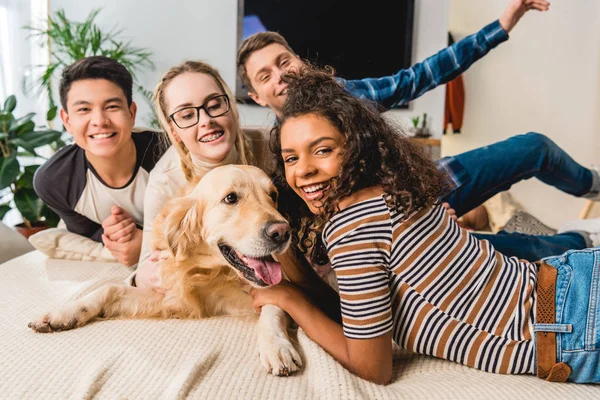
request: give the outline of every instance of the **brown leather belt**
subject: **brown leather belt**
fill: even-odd
[[[555,382],[565,382],[570,374],[571,370],[570,366],[563,362],[557,363],[556,334],[555,332],[536,331],[537,367],[537,376],[548,381]],[[557,269],[550,266],[542,261],[539,269],[538,280],[536,314],[536,324],[556,324],[556,287]]]

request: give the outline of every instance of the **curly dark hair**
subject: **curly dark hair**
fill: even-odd
[[[309,247],[321,248],[318,233],[338,209],[339,201],[360,189],[378,185],[382,187],[389,206],[402,212],[404,218],[421,209],[437,203],[447,184],[445,176],[436,168],[435,164],[421,146],[409,140],[400,128],[385,120],[372,104],[351,95],[335,80],[331,71],[310,66],[283,78],[288,82],[288,95],[279,122],[271,131],[270,147],[276,158],[273,179],[280,192],[280,209],[289,220],[295,233],[295,240],[304,253]],[[341,132],[345,139],[339,175],[324,199],[321,214],[313,215],[303,200],[296,195],[286,182],[284,162],[281,153],[281,130],[289,119],[299,117],[310,114],[324,118]]]

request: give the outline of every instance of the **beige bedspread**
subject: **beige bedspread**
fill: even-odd
[[[296,335],[305,366],[299,374],[284,379],[267,375],[259,363],[254,330],[256,318],[252,315],[201,320],[126,320],[98,321],[78,330],[49,334],[37,334],[26,328],[30,318],[38,313],[87,293],[105,283],[122,281],[130,270],[114,263],[50,260],[40,252],[35,251],[0,265],[0,399],[174,399],[181,398],[216,399],[341,399],[467,398],[558,399],[600,398],[600,386],[546,383],[532,376],[501,376],[481,372],[447,361],[395,352],[393,382],[385,387],[372,384],[350,374],[300,331]]]

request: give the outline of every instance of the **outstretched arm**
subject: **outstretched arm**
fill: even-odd
[[[508,39],[508,34],[527,10],[547,11],[549,4],[546,0],[511,0],[500,19],[486,26],[478,32],[467,37],[419,63],[407,69],[402,69],[393,75],[379,78],[368,78],[357,80],[350,80],[338,79],[348,92],[357,97],[373,101],[387,109],[406,103],[419,97],[428,91],[433,89],[452,80],[465,71],[474,63],[483,57],[491,50]]]

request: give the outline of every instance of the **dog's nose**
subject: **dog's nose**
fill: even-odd
[[[280,244],[284,243],[289,240],[291,233],[291,229],[288,223],[282,222],[268,222],[265,228],[265,233],[269,239],[273,240],[275,243]]]

